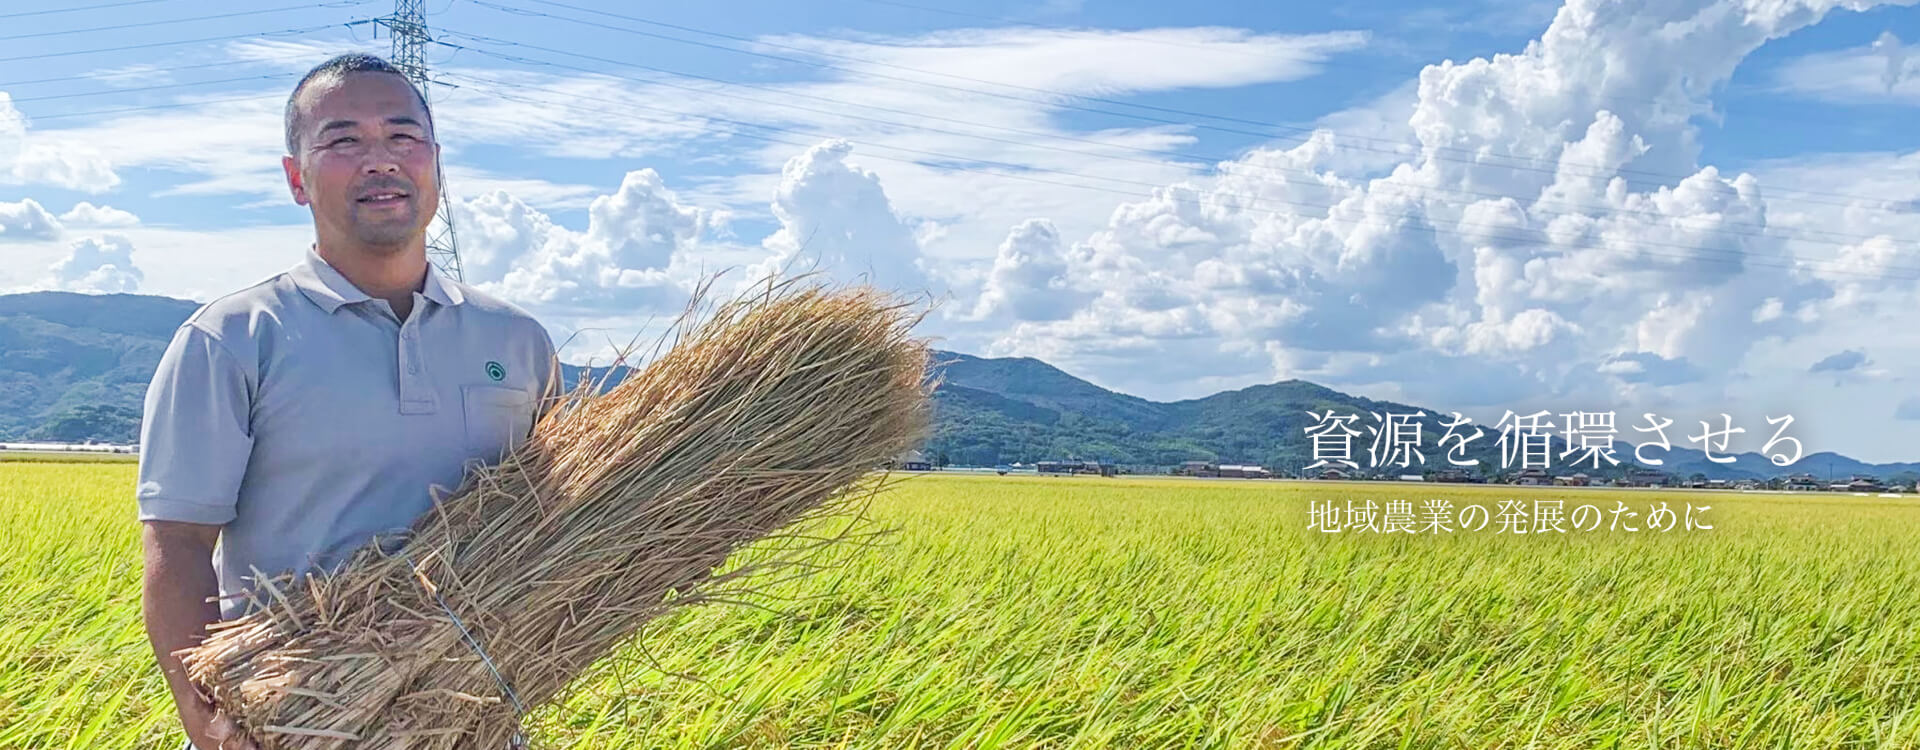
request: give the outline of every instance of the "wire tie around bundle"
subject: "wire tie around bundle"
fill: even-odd
[[[466,626],[463,621],[453,610],[437,588],[420,573],[417,565],[409,555],[407,561],[416,575],[455,625],[465,643],[482,661],[499,687],[516,709],[516,724],[527,712],[525,706],[476,638]],[[522,731],[517,727],[508,747],[516,749],[526,748],[526,739]]]

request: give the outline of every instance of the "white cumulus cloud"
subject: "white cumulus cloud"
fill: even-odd
[[[914,229],[896,213],[876,174],[848,162],[853,147],[843,140],[828,140],[787,161],[771,208],[781,227],[761,243],[773,253],[772,266],[794,272],[819,271],[838,281],[862,280],[881,287],[915,293],[941,294],[920,264],[920,247]]]
[[[13,107],[11,96],[0,90],[0,184],[45,185],[93,193],[104,192],[117,186],[121,182],[106,157],[93,148],[82,143],[51,140],[29,131],[27,118]]]
[[[1116,352],[1147,354],[1197,373],[1244,370],[1249,351],[1267,353],[1270,377],[1302,377],[1336,385],[1378,385],[1382,397],[1519,408],[1530,399],[1719,400],[1756,339],[1802,335],[1813,323],[1794,312],[1809,306],[1842,304],[1835,295],[1917,290],[1892,272],[1920,262],[1901,235],[1859,237],[1840,246],[1797,225],[1773,228],[1774,204],[1760,179],[1701,164],[1696,117],[1712,113],[1712,96],[1751,52],[1840,8],[1863,9],[1873,3],[1833,0],[1739,1],[1569,0],[1542,36],[1517,53],[1429,65],[1420,75],[1406,116],[1413,147],[1397,164],[1383,163],[1379,145],[1325,131],[1299,146],[1257,148],[1208,176],[1174,183],[1116,209],[1106,227],[1068,245],[1068,285],[1087,299],[1059,320],[1025,322],[1003,332],[977,332],[991,352],[1045,356],[1072,369],[1120,378]],[[1148,395],[1172,395],[1179,377],[1162,372]],[[982,301],[1003,295],[991,279],[981,285]]]
[[[628,172],[617,191],[591,201],[587,230],[578,232],[554,225],[550,219],[505,193],[495,193],[466,205],[462,213],[477,230],[464,247],[474,247],[474,274],[468,277],[513,299],[535,304],[574,308],[608,307],[628,310],[669,309],[682,299],[697,273],[689,273],[690,252],[701,235],[721,219],[712,211],[682,204],[653,169]]]
[[[58,219],[32,199],[24,199],[18,202],[0,202],[0,242],[16,242],[49,240],[58,238],[62,232],[62,225]]]
[[[977,300],[973,313],[974,318],[1003,315],[1024,321],[1047,321],[1065,318],[1090,296],[1075,288],[1070,277],[1074,269],[1061,242],[1058,230],[1047,220],[1033,219],[1017,225],[999,246],[983,290]]]
[[[60,215],[60,220],[67,225],[75,227],[101,228],[108,227],[129,227],[139,224],[139,218],[130,212],[106,206],[96,206],[89,202],[81,201],[68,211]]]
[[[52,284],[55,288],[90,293],[129,293],[137,290],[145,275],[134,265],[132,258],[133,245],[125,236],[109,234],[103,236],[78,239],[69,244],[69,255],[51,267]]]

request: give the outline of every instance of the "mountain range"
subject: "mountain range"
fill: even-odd
[[[1308,428],[1320,422],[1313,414],[1355,415],[1352,459],[1368,467],[1370,412],[1426,415],[1417,419],[1425,461],[1380,468],[1387,475],[1452,468],[1438,442],[1452,411],[1367,399],[1297,379],[1227,391],[1197,399],[1159,402],[1111,391],[1033,358],[985,358],[951,352],[936,352],[931,374],[936,376],[934,433],[923,450],[937,461],[973,465],[1076,459],[1161,467],[1191,460],[1254,464],[1296,472],[1315,460]],[[200,305],[194,301],[144,295],[38,292],[0,296],[0,441],[20,440],[132,442],[137,439],[145,387],[174,330]],[[1732,463],[1709,462],[1701,452],[1678,446],[1664,452],[1649,448],[1647,455],[1666,459],[1659,469],[1684,477],[1697,473],[1719,479],[1763,478],[1802,470],[1823,478],[1868,474],[1891,480],[1920,474],[1920,463],[1870,464],[1830,452],[1816,452],[1785,468],[1756,453],[1738,454]],[[1552,472],[1613,476],[1631,466],[1631,445],[1614,446],[1622,463],[1572,466],[1577,454],[1555,461]],[[1482,425],[1483,436],[1466,444],[1464,457],[1497,472],[1502,454],[1493,425]],[[562,379],[570,387],[583,377],[598,378],[608,371],[565,365]],[[1549,453],[1557,458],[1567,448],[1556,436]]]

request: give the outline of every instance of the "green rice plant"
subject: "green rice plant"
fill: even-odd
[[[895,532],[873,544],[833,549],[825,572],[772,585],[752,605],[704,605],[658,621],[586,676],[587,688],[534,717],[535,740],[549,747],[598,748],[1487,748],[1920,748],[1920,741],[1920,500],[1819,493],[1804,495],[1355,483],[936,475],[916,476],[875,499],[870,515]],[[140,625],[132,465],[7,463],[0,478],[0,748],[177,748],[181,737]],[[1496,508],[1503,499],[1634,506],[1643,516],[1649,503],[1708,505],[1708,529],[1638,532],[1382,534],[1308,531],[1309,502],[1431,498]]]

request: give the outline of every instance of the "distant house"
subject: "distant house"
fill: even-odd
[[[1590,476],[1584,473],[1576,473],[1570,476],[1558,476],[1554,477],[1553,484],[1560,486],[1589,486],[1590,482]]]
[[[1325,480],[1343,480],[1348,478],[1347,473],[1337,468],[1326,468],[1319,473],[1318,478]]]
[[[1818,491],[1822,489],[1821,483],[1810,473],[1798,473],[1788,476],[1785,483],[1785,488],[1790,491]]]
[[[1671,476],[1662,471],[1647,469],[1631,469],[1626,476],[1627,486],[1652,487],[1669,486],[1672,482]]]
[[[1036,464],[1036,472],[1042,474],[1050,474],[1071,475],[1084,474],[1102,476],[1114,476],[1117,472],[1117,468],[1114,464],[1088,460],[1079,461],[1041,461]]]
[[[909,450],[898,457],[895,462],[895,466],[901,470],[908,471],[930,471],[932,466],[923,453],[917,450]]]
[[[1218,467],[1218,476],[1236,478],[1269,478],[1272,474],[1266,469],[1257,465],[1245,465],[1223,464]]]
[[[1221,476],[1221,467],[1217,464],[1205,461],[1184,461],[1176,471],[1177,475],[1196,477],[1216,477]]]
[[[1875,478],[1868,476],[1856,476],[1847,483],[1847,490],[1855,492],[1880,492],[1885,491],[1885,487]]]
[[[1543,486],[1551,483],[1553,478],[1542,468],[1525,468],[1514,478],[1513,483],[1517,485]]]
[[[1465,469],[1453,468],[1449,468],[1434,473],[1432,481],[1438,482],[1465,483],[1474,481]]]

